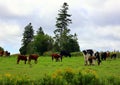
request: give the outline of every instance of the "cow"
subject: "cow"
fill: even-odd
[[[5,56],[10,56],[10,52],[6,51],[4,52]]]
[[[36,65],[37,61],[37,60],[39,56],[36,54],[30,54],[28,58],[28,62],[30,65],[31,60],[34,60]]]
[[[115,53],[111,54],[111,59],[114,59],[112,58],[116,59],[117,55],[118,54]]]
[[[101,60],[106,60],[107,54],[106,52],[101,52]]]
[[[92,57],[93,53],[93,50],[89,49],[87,50],[83,50],[82,52],[84,57],[85,65],[92,65],[93,61],[93,55]]]
[[[99,66],[101,62],[100,56],[100,53],[98,51],[97,53],[96,51],[95,56],[97,60]]]
[[[19,64],[20,60],[25,61],[25,65],[26,64],[27,58],[27,56],[19,54],[17,58],[17,64]]]
[[[4,51],[0,50],[0,56],[3,56],[4,55]]]
[[[61,57],[62,56],[68,57],[67,56],[71,57],[71,55],[69,51],[63,50],[60,52]]]
[[[88,50],[84,50],[82,51],[84,58],[85,65],[94,65],[95,64],[95,60],[97,60],[98,64],[99,65],[100,65],[100,61],[101,63],[99,52],[95,52],[91,49],[86,49]]]
[[[53,53],[55,54],[50,55],[52,56],[52,62],[55,58],[56,62],[60,60],[61,60],[62,63],[62,56],[59,54]]]

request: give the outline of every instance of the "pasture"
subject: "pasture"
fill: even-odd
[[[95,70],[99,77],[101,78],[105,78],[111,76],[118,76],[119,78],[120,74],[120,58],[118,58],[115,60],[107,59],[106,61],[102,61],[101,65],[99,66],[98,67],[97,62],[95,66],[84,66],[84,61],[83,56],[75,57],[70,57],[72,58],[66,57],[68,58],[64,57],[62,62],[58,62],[52,61],[51,57],[47,56],[47,57],[40,56],[38,59],[38,63],[36,65],[33,60],[32,62],[31,60],[31,64],[33,65],[30,66],[27,61],[27,64],[24,64],[24,61],[20,61],[19,65],[18,63],[17,65],[17,58],[16,56],[13,56],[9,57],[0,57],[0,75],[9,74],[16,76],[14,75],[18,75],[22,76],[20,75],[28,76],[30,79],[35,80],[42,78],[45,74],[51,75],[51,74],[55,72],[55,71],[60,69],[60,70],[64,69],[63,70],[67,68],[71,68],[75,70],[79,70],[90,69]]]

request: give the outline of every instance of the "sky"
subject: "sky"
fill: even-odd
[[[88,49],[92,49],[100,51],[107,51],[120,50],[120,0],[0,0],[0,46],[4,48],[4,50],[7,50],[13,54],[15,53],[19,53],[19,48],[21,47],[24,29],[31,21],[33,28],[35,33],[37,31],[39,27],[42,27],[44,32],[50,36],[54,36],[54,35],[53,31],[57,28],[55,27],[56,21],[56,17],[58,17],[58,10],[60,10],[64,2],[67,2],[69,6],[68,14],[69,14],[73,15],[70,17],[72,21],[72,25],[71,23],[68,28],[71,30],[71,34],[77,33],[78,42],[80,47],[80,50]]]

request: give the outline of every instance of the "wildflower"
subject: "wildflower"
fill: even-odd
[[[52,78],[56,78],[57,74],[55,73],[53,73]]]
[[[10,78],[11,76],[11,74],[10,73],[6,73],[5,76],[6,77]]]
[[[65,72],[72,73],[73,73],[73,70],[71,68],[67,68],[66,70],[65,68]]]

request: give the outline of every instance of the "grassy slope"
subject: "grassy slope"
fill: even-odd
[[[116,76],[120,76],[120,58],[115,60],[110,60],[110,59],[106,61],[103,61],[101,65],[99,66],[95,65],[97,66],[84,66],[84,62],[83,57],[77,57],[67,58],[63,58],[63,62],[57,62],[53,61],[53,63],[50,57],[39,57],[38,62],[37,64],[34,64],[33,60],[32,62],[32,66],[31,66],[28,64],[25,65],[23,61],[19,61],[21,62],[18,64],[16,64],[16,57],[5,58],[1,58],[0,56],[0,74],[4,74],[9,73],[15,75],[23,75],[23,74],[27,75],[32,79],[38,79],[44,75],[45,74],[50,74],[54,72],[59,69],[72,68],[76,70],[88,69],[92,69],[96,71],[100,77],[104,77],[102,78],[108,77],[112,75]]]

